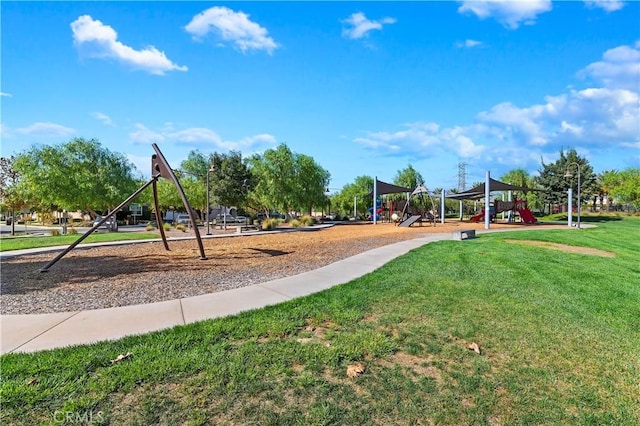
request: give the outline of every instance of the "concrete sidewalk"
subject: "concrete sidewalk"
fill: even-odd
[[[104,309],[45,314],[23,315],[0,315],[0,353],[29,352],[116,339],[131,335],[136,335],[212,318],[222,317],[275,304],[324,290],[339,284],[345,283],[373,271],[393,259],[427,243],[451,239],[451,233],[437,234],[380,247],[310,272],[242,288],[162,302]]]

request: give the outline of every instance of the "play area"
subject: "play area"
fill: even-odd
[[[475,206],[486,199],[492,200],[486,195],[499,190],[503,196],[508,193],[509,201],[497,198],[489,202],[489,222],[496,224],[499,213],[507,223],[518,223],[530,225],[538,222],[524,199],[517,199],[513,193],[520,192],[525,194],[530,191],[537,191],[537,189],[517,186],[498,181],[489,177],[486,182],[464,192],[451,194],[430,192],[423,183],[414,189],[398,186],[377,180],[374,189],[369,195],[375,198],[375,212],[373,206],[369,210],[369,218],[374,223],[394,223],[400,227],[422,226],[424,224],[435,227],[444,223],[444,218],[446,213],[445,200],[459,200],[459,206],[458,217],[460,222],[480,223],[485,221],[485,213],[487,206],[481,206],[465,220],[464,215],[464,201],[473,201]]]

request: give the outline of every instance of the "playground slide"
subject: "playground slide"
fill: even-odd
[[[537,219],[533,216],[532,212],[527,208],[522,208],[517,210],[523,222],[530,224],[531,223],[536,223]]]
[[[421,218],[421,215],[413,215],[406,220],[400,223],[399,226],[402,227],[408,227],[410,226]]]
[[[484,220],[484,211],[483,211],[479,214],[471,217],[470,220],[474,222],[479,222],[483,220]]]

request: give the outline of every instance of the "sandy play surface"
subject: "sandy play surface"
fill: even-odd
[[[430,233],[452,232],[461,229],[485,229],[482,223],[455,223],[439,224],[434,227],[426,225],[403,228],[387,223],[342,224],[329,228],[313,228],[306,230],[265,235],[259,233],[245,236],[203,239],[207,260],[201,260],[196,240],[169,241],[171,251],[165,251],[161,242],[149,242],[127,245],[73,250],[46,273],[37,271],[54,257],[55,253],[26,256],[4,260],[1,266],[1,314],[47,313],[111,307],[154,302],[192,296],[251,285],[312,270],[368,250],[400,241],[420,237]],[[527,228],[518,224],[492,224],[491,229],[512,228]],[[172,230],[170,237],[184,237],[190,234]]]

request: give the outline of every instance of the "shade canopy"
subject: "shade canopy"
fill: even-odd
[[[451,199],[466,200],[475,200],[483,198],[485,195],[485,183],[482,184],[461,193],[447,195],[447,198]],[[534,191],[544,191],[539,189],[524,187],[509,184],[490,178],[489,183],[489,192],[496,191],[519,191],[523,192]]]
[[[376,179],[376,192],[377,196],[394,193],[411,193],[413,190],[410,188],[400,186],[387,183],[381,181]],[[373,190],[367,196],[373,196]]]

